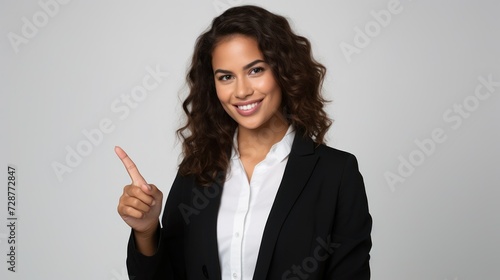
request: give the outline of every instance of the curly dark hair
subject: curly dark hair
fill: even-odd
[[[326,68],[313,58],[310,43],[306,38],[295,34],[286,19],[257,6],[246,5],[230,8],[213,20],[210,29],[199,36],[196,42],[191,64],[186,78],[189,89],[189,94],[183,103],[183,109],[187,116],[187,123],[176,131],[183,144],[183,159],[179,166],[180,175],[194,175],[200,184],[207,185],[216,180],[217,176],[223,174],[227,171],[233,139],[237,124],[225,111],[217,97],[212,66],[212,52],[221,40],[232,35],[244,35],[255,39],[282,92],[282,110],[285,117],[303,137],[310,137],[318,144],[322,144],[326,133],[332,122],[323,109],[326,100],[320,95]]]

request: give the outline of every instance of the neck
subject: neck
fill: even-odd
[[[266,155],[274,144],[280,141],[284,137],[289,125],[281,115],[274,115],[267,123],[255,129],[250,129],[239,126],[238,131],[238,149],[241,156],[251,156]]]

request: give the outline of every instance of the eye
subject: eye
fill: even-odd
[[[252,68],[250,71],[250,74],[256,74],[260,73],[264,71],[264,68],[262,67],[254,67],[256,68]]]
[[[221,81],[226,81],[232,78],[232,75],[222,75],[218,77],[218,80]]]

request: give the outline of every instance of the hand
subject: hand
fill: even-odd
[[[130,185],[125,186],[117,208],[118,212],[124,221],[134,230],[136,234],[146,238],[154,236],[157,228],[162,205],[163,194],[155,185],[147,183],[140,173],[135,164],[129,157],[124,150],[117,146],[115,148],[115,152],[123,163],[132,181]]]

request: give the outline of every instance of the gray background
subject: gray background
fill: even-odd
[[[295,30],[311,40],[316,58],[328,68],[324,94],[331,102],[326,109],[335,122],[328,134],[328,145],[353,153],[358,157],[374,219],[372,261],[372,279],[498,279],[500,272],[500,241],[499,196],[500,170],[500,85],[493,86],[489,95],[480,99],[473,95],[482,78],[500,82],[499,1],[347,1],[245,1],[241,0],[189,1],[67,1],[51,6],[51,16],[41,7],[50,1],[4,1],[0,1],[0,86],[1,170],[14,163],[18,170],[17,273],[8,272],[6,261],[0,265],[0,279],[126,279],[125,260],[129,229],[116,212],[118,199],[129,178],[113,150],[114,145],[121,145],[136,162],[145,178],[160,187],[166,196],[174,177],[179,159],[180,145],[174,134],[182,119],[180,103],[186,92],[184,78],[196,38],[223,9],[240,4],[257,4],[289,18]],[[52,166],[57,163],[66,165],[67,149],[83,148],[87,139],[82,131],[94,131],[105,118],[112,123],[113,131],[104,134],[81,160],[58,178]],[[130,95],[148,74],[147,67],[169,73],[124,116],[122,95]],[[0,261],[7,258],[6,189],[0,196]],[[376,23],[374,15],[392,5],[399,7],[384,27]],[[341,45],[359,46],[356,53],[345,55]],[[365,33],[368,26],[372,36],[362,43],[357,27]],[[440,143],[429,144],[434,130],[441,131]],[[386,178],[389,172],[402,178],[391,185]],[[31,23],[37,22],[36,31],[28,30],[24,18]],[[409,175],[408,165],[397,171],[404,160],[415,168]],[[427,153],[416,145],[420,141],[427,144]],[[465,108],[462,116],[457,112],[458,105]],[[485,94],[489,91],[483,86],[478,92]]]

